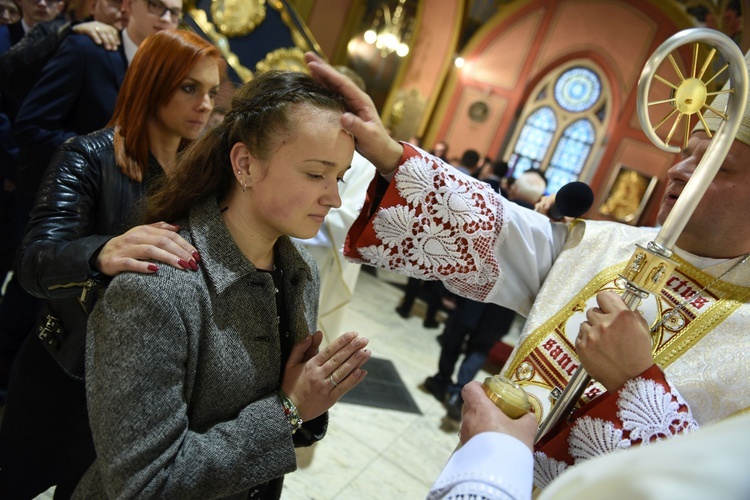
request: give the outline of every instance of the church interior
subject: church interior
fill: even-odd
[[[732,38],[744,53],[750,48],[749,17],[742,15],[748,2],[711,0],[432,0],[428,1],[406,0],[273,0],[266,7],[269,19],[275,7],[292,14],[301,29],[290,47],[243,55],[247,41],[256,39],[253,34],[224,39],[230,49],[236,45],[240,62],[229,65],[249,72],[268,67],[301,67],[301,51],[316,50],[337,66],[351,69],[363,80],[386,125],[398,141],[420,137],[423,149],[430,150],[441,140],[449,145],[449,159],[458,159],[466,149],[475,149],[482,157],[507,161],[514,176],[531,166],[545,171],[551,194],[568,181],[585,181],[596,196],[586,218],[615,220],[634,225],[654,225],[667,171],[677,154],[656,149],[644,133],[637,112],[638,82],[645,64],[661,43],[680,31],[696,27],[717,29]],[[651,126],[660,138],[670,137],[673,143],[697,123],[671,117],[659,124],[672,108],[652,105]],[[708,64],[703,78],[710,90],[719,90],[726,78],[721,57],[707,57],[708,48],[700,45],[698,62]],[[656,74],[674,82],[680,70],[688,74],[693,56],[691,47],[685,45],[673,54],[674,65],[664,61]],[[650,88],[649,102],[668,101],[672,87],[657,81]],[[211,11],[219,1],[198,0],[196,10]],[[248,17],[263,2],[246,0]],[[262,40],[261,22],[255,35]],[[630,195],[621,195],[627,184]]]
[[[677,32],[703,26],[722,32],[736,42],[744,54],[750,47],[750,16],[744,15],[750,1],[698,0],[192,0],[186,3],[184,24],[215,42],[228,60],[230,76],[236,84],[268,69],[304,69],[302,54],[311,49],[362,81],[394,139],[409,141],[419,138],[423,149],[430,150],[440,141],[449,145],[448,161],[457,161],[465,150],[474,149],[483,157],[507,162],[513,177],[532,167],[545,171],[550,195],[569,182],[582,181],[593,189],[594,201],[584,218],[618,221],[635,226],[654,226],[668,171],[680,153],[657,148],[645,132],[638,110],[640,73],[658,47]],[[440,347],[435,338],[441,331],[422,327],[422,301],[408,320],[396,315],[405,278],[385,273],[361,272],[343,320],[344,331],[355,330],[369,338],[374,357],[390,360],[419,411],[407,412],[340,402],[331,411],[327,438],[298,454],[298,471],[286,476],[282,498],[293,500],[423,498],[457,444],[458,423],[446,419],[443,406],[417,386],[435,370]],[[710,55],[707,46],[678,48],[656,71],[670,83],[694,71],[696,54],[709,91],[717,92],[727,79],[720,56]],[[680,146],[695,123],[669,113],[673,86],[659,81],[650,86],[649,126],[660,139]],[[481,380],[490,373],[481,370],[476,379]],[[39,498],[53,498],[52,489]]]

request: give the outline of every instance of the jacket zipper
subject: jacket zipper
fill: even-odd
[[[51,291],[62,289],[77,287],[83,287],[81,295],[79,298],[79,302],[85,303],[88,294],[92,288],[96,285],[96,281],[92,278],[90,278],[83,282],[77,282],[55,285],[48,287],[48,290]]]

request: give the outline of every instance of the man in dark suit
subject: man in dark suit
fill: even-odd
[[[21,20],[6,25],[8,35],[11,46],[18,42],[24,35],[29,30],[37,23],[51,20],[62,12],[63,4],[62,0],[17,0],[17,4],[20,8],[21,12]]]
[[[0,286],[5,280],[7,272],[11,267],[18,237],[15,203],[15,185],[18,156],[18,147],[11,134],[11,127],[22,102],[20,97],[0,94],[0,207],[2,207],[2,217],[0,221],[0,228],[5,236],[0,246]],[[63,3],[57,0],[18,0],[17,4],[9,0],[4,0],[0,7],[3,12],[3,21],[11,19],[10,9],[14,7],[16,16],[21,16],[13,22],[0,25],[0,55],[8,50],[22,39],[27,31],[37,24],[54,19],[59,14]],[[0,358],[0,372],[4,361]],[[4,349],[0,342],[0,350]]]

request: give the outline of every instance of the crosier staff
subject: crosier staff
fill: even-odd
[[[748,77],[743,54],[731,39],[718,31],[702,28],[695,28],[682,31],[669,38],[656,50],[643,69],[638,86],[637,112],[645,133],[656,146],[667,152],[678,153],[681,148],[668,144],[682,118],[686,117],[684,142],[686,146],[690,131],[690,117],[695,113],[710,138],[710,131],[700,110],[707,108],[723,120],[705,153],[655,238],[645,247],[638,245],[621,275],[625,281],[625,291],[622,297],[629,309],[634,310],[649,293],[659,294],[676,265],[671,260],[673,247],[723,162],[740,127],[748,96]],[[572,412],[592,379],[580,365],[535,435],[535,443],[539,441],[564,418]],[[690,77],[683,76],[670,54],[679,47],[693,42],[693,55]],[[672,97],[665,101],[648,102],[649,88],[654,77],[673,88]],[[670,103],[675,108],[653,128],[648,113],[648,105]],[[702,78],[717,48],[728,64],[705,83]],[[656,70],[668,56],[680,81],[674,85],[656,74]],[[706,85],[720,73],[728,69],[729,81],[724,89],[718,92],[708,92]],[[706,104],[707,98],[717,94],[727,94],[727,105],[724,113]],[[697,65],[699,42],[714,46],[699,72]],[[666,139],[662,140],[654,131],[676,114],[676,118]]]

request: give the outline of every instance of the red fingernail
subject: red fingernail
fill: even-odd
[[[201,262],[201,258],[199,253],[198,251],[194,251],[192,255],[196,262]]]
[[[179,266],[180,266],[185,270],[189,268],[189,264],[183,260],[179,258],[177,262]]]
[[[194,270],[192,271],[196,271],[198,270],[198,266],[196,262],[192,259],[189,262],[190,269]]]
[[[159,268],[154,264],[149,264],[147,268],[148,270],[153,272],[157,272]]]

